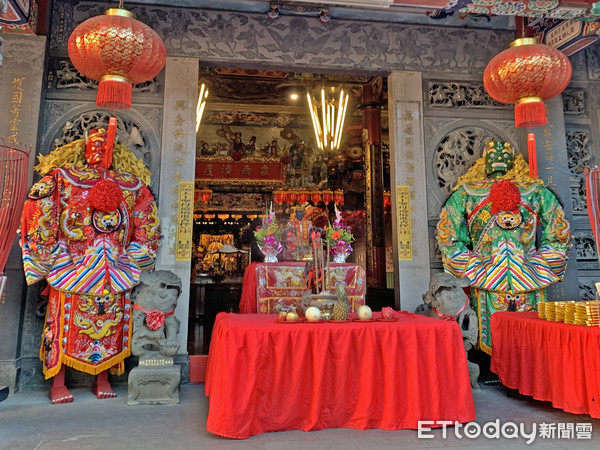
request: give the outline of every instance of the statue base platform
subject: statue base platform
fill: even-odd
[[[179,403],[179,389],[181,374],[181,367],[176,365],[167,365],[161,366],[158,365],[154,366],[139,366],[131,370],[128,379],[128,396],[127,405],[170,404],[175,404]]]

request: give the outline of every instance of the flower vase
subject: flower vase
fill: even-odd
[[[336,249],[333,253],[332,251],[333,258],[333,262],[336,263],[345,263],[347,258],[350,254],[351,252],[352,251],[346,248],[342,248],[340,249]]]
[[[278,262],[277,254],[281,251],[281,247],[278,245],[265,245],[263,246],[259,246],[260,251],[263,253],[264,257],[264,263]]]

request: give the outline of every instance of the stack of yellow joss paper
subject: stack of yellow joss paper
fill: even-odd
[[[545,311],[546,305],[548,303],[542,302],[541,302],[537,304],[539,318],[544,319],[546,319],[546,315]]]
[[[579,325],[596,326],[600,326],[600,301],[587,301],[585,302],[580,302],[576,305],[575,318],[575,324]]]
[[[556,302],[546,302],[545,305],[545,319],[551,321],[556,321]]]
[[[567,302],[565,306],[564,319],[564,323],[569,324],[575,324],[576,307],[578,302],[575,302],[571,301],[573,302]]]
[[[580,302],[570,301],[562,301],[558,302],[550,302],[538,303],[538,316],[542,319],[570,324],[586,326],[600,326],[600,301],[584,301]]]

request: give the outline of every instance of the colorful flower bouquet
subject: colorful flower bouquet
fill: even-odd
[[[261,225],[258,226],[254,232],[254,236],[261,251],[265,256],[265,262],[277,262],[277,254],[282,251],[282,246],[280,242],[280,228],[276,221],[275,212],[271,209],[263,220]]]
[[[344,225],[341,213],[336,206],[335,210],[336,218],[333,223],[333,225],[329,225],[325,230],[326,236],[326,240],[329,245],[329,250],[332,256],[334,262],[345,262],[346,258],[353,250],[351,244],[354,240],[354,237],[351,231],[351,227]]]

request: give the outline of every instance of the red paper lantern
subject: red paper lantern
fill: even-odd
[[[334,191],[333,195],[333,199],[336,204],[344,205],[344,194],[342,190],[340,189],[338,189]]]
[[[570,80],[572,71],[571,65],[567,57],[560,51],[552,47],[542,44],[538,44],[535,38],[525,38],[515,40],[510,44],[510,48],[502,52],[492,59],[484,71],[484,85],[489,95],[499,102],[515,104],[515,123],[517,128],[530,128],[546,124],[545,106],[543,101],[552,98],[562,92],[567,86]]]
[[[561,51],[549,46],[537,43],[536,38],[524,38],[513,41],[508,49],[495,56],[486,67],[483,78],[485,88],[491,97],[500,102],[515,104],[515,124],[517,128],[529,128],[546,125],[546,110],[543,101],[552,98],[562,92],[568,86],[572,72],[571,64],[568,59]],[[530,174],[537,176],[535,140],[531,132],[528,139],[530,169]]]
[[[391,206],[391,193],[386,191],[384,191],[383,196],[383,203],[384,207],[388,207]]]
[[[310,193],[305,189],[301,189],[298,193],[298,194],[297,198],[299,203],[304,203],[308,201],[310,197]]]
[[[285,200],[285,191],[281,190],[282,189],[278,189],[274,191],[273,192],[274,203],[283,203]]]
[[[77,70],[87,77],[99,81],[97,106],[110,109],[124,109],[131,107],[132,84],[143,82],[153,78],[162,70],[166,61],[166,50],[164,44],[156,32],[141,22],[136,20],[134,14],[124,9],[115,8],[107,10],[102,16],[93,17],[78,25],[69,38],[68,45],[69,56]]]
[[[323,202],[327,204],[333,200],[333,191],[329,190],[326,190],[322,191],[322,198]]]
[[[285,193],[285,201],[288,203],[292,203],[296,202],[298,194],[299,193],[295,190],[290,190]]]
[[[209,188],[208,187],[204,187],[198,191],[200,196],[200,198],[204,203],[208,203],[210,200],[212,196],[212,190]]]
[[[311,190],[311,199],[313,203],[318,203],[322,200],[321,191],[317,190],[313,190],[312,192]]]

